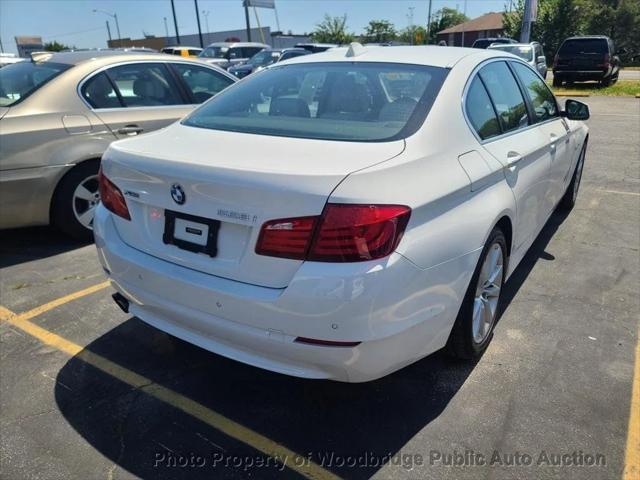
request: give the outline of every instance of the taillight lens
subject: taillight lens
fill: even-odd
[[[303,260],[327,262],[354,262],[371,260],[385,257],[394,251],[401,239],[410,217],[411,208],[399,205],[374,205],[328,204],[320,217],[304,217],[292,219],[284,219],[267,222],[263,225],[256,248],[258,254]]]
[[[106,208],[115,214],[127,220],[131,219],[124,196],[118,187],[113,184],[104,174],[100,168],[99,175],[99,186],[100,200]]]
[[[263,225],[258,240],[256,248],[256,253],[263,255],[303,260],[307,252],[309,243],[311,239],[318,217],[307,217],[284,219],[269,221]]]

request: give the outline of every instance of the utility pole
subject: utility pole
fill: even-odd
[[[110,43],[112,40],[112,38],[110,29],[110,25],[108,20],[106,20],[106,27],[108,35],[108,39]]]
[[[208,22],[208,17],[210,13],[211,12],[207,10],[203,10],[202,13],[205,19],[206,35],[206,42],[208,45],[209,41],[209,36],[210,30]]]
[[[170,0],[171,2],[172,11],[174,23],[176,38],[176,42],[179,46],[181,44],[180,39],[178,27],[177,18],[176,19],[174,0]]]
[[[122,43],[120,31],[119,27],[118,18],[116,13],[112,13],[102,10],[97,9],[93,9],[93,13],[102,13],[113,18],[114,18],[115,21],[118,38],[118,46],[122,48]]]
[[[537,5],[537,0],[525,0],[524,11],[520,39],[520,43],[529,43],[531,34],[532,25],[533,21],[535,21]]]
[[[200,20],[198,4],[197,0],[194,0],[194,4],[196,13],[196,15],[198,30],[200,46],[202,48],[204,48],[203,40],[202,35]]]
[[[414,8],[416,7],[410,7],[408,8],[409,12],[407,15],[408,23],[409,30],[411,38],[410,39],[410,44],[414,46],[415,38],[415,32],[413,27],[414,25],[413,21],[414,19]]]
[[[248,6],[248,2],[249,1],[245,0],[243,2],[245,13],[246,28],[247,40],[249,42],[251,42],[251,33],[250,22]]]
[[[431,23],[432,5],[432,0],[429,0],[428,12],[427,27],[427,44],[431,43],[430,42]]]
[[[165,39],[169,37],[169,34],[167,22],[167,17],[163,17],[165,32]]]
[[[462,34],[462,38],[461,47],[464,47],[465,31],[465,26],[464,26],[466,22],[461,25],[463,25]],[[466,18],[467,6],[467,0],[464,0],[464,11],[463,13]]]

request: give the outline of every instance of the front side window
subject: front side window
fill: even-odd
[[[505,62],[494,62],[487,65],[480,70],[479,74],[482,79],[497,112],[503,132],[509,132],[529,125],[529,119],[524,99],[513,75]]]
[[[528,67],[519,63],[513,62],[512,65],[517,75],[526,89],[527,94],[532,104],[537,122],[545,121],[559,116],[559,114],[555,98],[543,80]]]
[[[415,132],[423,123],[445,79],[447,70],[442,68],[413,65],[357,62],[353,63],[337,62],[289,65],[268,69],[257,75],[249,77],[213,99],[184,120],[183,124],[196,127],[247,133],[302,138],[353,141],[387,141],[405,137]]]
[[[228,47],[211,46],[204,49],[198,56],[205,58],[216,58],[221,59],[225,58],[228,51]]]
[[[25,61],[6,66],[0,69],[0,106],[5,107],[11,106],[20,102],[58,75],[70,68],[71,65],[46,62],[39,63],[35,62]]]
[[[178,75],[184,82],[191,94],[194,103],[202,103],[218,93],[233,83],[233,80],[211,69],[196,65],[174,63],[172,66]]]
[[[487,139],[501,134],[500,126],[490,99],[484,86],[477,75],[473,80],[468,90],[465,107],[469,119],[473,127],[481,139]]]
[[[177,88],[165,64],[159,63],[140,63],[113,67],[107,70],[107,74],[112,83],[116,86],[120,97],[125,107],[138,107],[178,105],[184,103],[178,92]]]

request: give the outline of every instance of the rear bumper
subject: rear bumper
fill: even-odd
[[[608,68],[607,70],[553,70],[554,77],[563,79],[584,80],[601,80],[605,78],[611,74],[611,72]]]
[[[334,265],[306,262],[285,289],[275,289],[251,285],[202,273],[167,262],[131,248],[120,239],[109,212],[101,206],[97,210],[94,225],[98,255],[115,288],[129,300],[131,314],[168,333],[205,349],[254,366],[294,376],[354,382],[368,381],[383,376],[443,347],[453,324],[467,282],[463,281],[465,266],[474,267],[477,255],[471,254],[423,271],[397,253],[382,262]],[[362,342],[354,347],[328,347],[296,343],[296,336],[325,340]]]

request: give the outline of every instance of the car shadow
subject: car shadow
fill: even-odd
[[[91,242],[84,242],[73,239],[67,236],[51,227],[32,227],[28,228],[2,230],[0,233],[0,268],[9,267],[15,265],[56,255],[88,245]]]
[[[382,467],[378,461],[389,461],[389,456],[399,463],[406,454],[428,456],[427,451],[409,452],[403,449],[409,440],[440,415],[474,369],[476,363],[458,362],[439,352],[382,379],[362,384],[350,384],[294,378],[254,368],[211,353],[156,330],[134,316],[89,344],[86,349],[148,379],[151,385],[161,385],[312,460],[344,478],[368,479]],[[54,396],[58,407],[71,426],[98,451],[121,468],[141,478],[269,478],[300,477],[293,470],[274,468],[275,463],[260,466],[255,459],[264,457],[256,450],[144,392],[144,387],[136,389],[86,363],[79,354],[70,359],[58,373]],[[544,249],[566,217],[565,213],[555,212],[505,287],[502,312],[507,308],[539,259],[553,259]],[[348,458],[365,461],[355,467],[342,462]],[[223,462],[214,467],[216,458]]]

